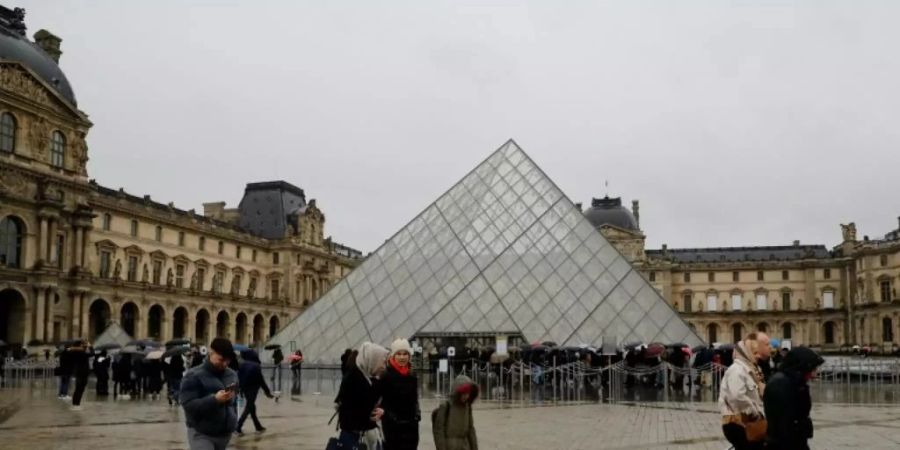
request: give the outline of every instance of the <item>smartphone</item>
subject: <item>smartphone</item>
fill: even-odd
[[[238,388],[238,385],[235,383],[233,383],[225,387],[225,390],[229,391],[236,392]]]

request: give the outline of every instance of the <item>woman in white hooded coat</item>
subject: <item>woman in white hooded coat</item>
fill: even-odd
[[[727,440],[733,445],[735,450],[754,450],[764,448],[765,431],[764,408],[762,399],[764,388],[764,378],[757,364],[758,356],[758,342],[754,332],[736,345],[734,351],[734,362],[726,371],[721,382],[719,397],[719,405],[722,416],[723,432]]]

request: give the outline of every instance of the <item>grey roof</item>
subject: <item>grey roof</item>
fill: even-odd
[[[271,343],[302,349],[308,361],[335,361],[344,349],[369,341],[386,345],[398,337],[498,333],[523,336],[528,342],[550,340],[563,345],[596,344],[608,340],[698,344],[702,342],[672,307],[584,217],[579,210],[514,142],[510,140],[429,206],[271,339]]]
[[[66,77],[56,62],[37,45],[29,40],[25,34],[25,27],[21,17],[14,11],[0,5],[0,59],[19,62],[33,71],[60,94],[64,98],[74,106],[77,104],[73,90]]]
[[[765,246],[743,247],[707,248],[698,248],[655,250],[646,250],[647,257],[666,258],[679,263],[704,263],[727,262],[758,261],[784,261],[808,259],[826,259],[832,256],[824,245],[800,245],[796,246]]]
[[[626,230],[639,231],[638,223],[631,211],[621,205],[621,198],[611,198],[607,197],[598,199],[596,198],[592,199],[592,204],[590,208],[584,211],[584,215],[587,219],[596,229],[600,229],[604,225],[612,225]]]
[[[296,230],[299,216],[306,209],[306,199],[303,190],[285,181],[269,181],[271,182],[250,183],[246,185],[245,192],[238,208],[240,216],[239,223],[240,227],[257,236],[269,239],[277,239],[285,237],[287,230],[292,227]]]

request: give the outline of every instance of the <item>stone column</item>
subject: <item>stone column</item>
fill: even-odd
[[[47,297],[45,329],[46,339],[47,342],[54,342],[56,338],[54,331],[54,308],[55,300],[57,293],[56,291],[48,291]]]
[[[48,246],[49,244],[48,253],[48,260],[52,266],[57,266],[62,268],[61,262],[57,260],[56,243],[57,237],[58,223],[59,219],[51,219],[49,227]]]
[[[236,314],[229,313],[229,322],[226,328],[228,334],[227,338],[233,341],[233,342],[237,342],[237,320]]]
[[[304,275],[305,285],[305,289],[304,300],[307,300],[312,301],[312,277],[308,275]]]
[[[79,292],[78,294],[81,319],[79,330],[79,336],[87,338],[90,332],[89,327],[90,314],[89,303],[89,292]],[[118,321],[116,314],[116,310],[112,304],[110,304],[110,315],[109,320],[114,320]],[[101,325],[104,329],[100,329],[96,330],[98,334],[104,331],[106,325],[105,323]]]
[[[47,253],[48,229],[48,221],[46,217],[40,217],[39,251],[37,260],[41,261],[46,261]]]
[[[81,326],[81,301],[82,293],[76,292],[70,293],[72,301],[71,327],[69,338],[74,339],[83,334],[88,334],[86,333],[82,333]],[[90,338],[89,336],[85,336],[85,338]]]
[[[170,306],[168,311],[164,314],[162,318],[161,329],[161,338],[162,344],[169,340],[173,339],[174,331],[174,307]]]
[[[83,266],[84,240],[84,228],[79,226],[75,230],[76,243],[75,246],[75,259],[74,266],[79,268]]]
[[[141,308],[138,313],[138,317],[136,318],[135,331],[135,336],[132,336],[136,339],[142,339],[147,338],[147,332],[148,308]]]
[[[34,311],[34,322],[35,326],[34,333],[34,339],[44,341],[45,337],[44,329],[45,323],[45,307],[48,288],[44,287],[38,287],[35,292],[35,299],[36,301]],[[42,218],[42,227],[45,227],[45,223]]]
[[[196,337],[195,332],[195,321],[196,311],[192,311],[189,309],[186,317],[185,324],[185,332],[184,337],[189,340],[194,341]]]

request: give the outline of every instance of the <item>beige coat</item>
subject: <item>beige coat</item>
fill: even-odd
[[[764,409],[761,390],[762,386],[758,374],[759,369],[745,357],[739,357],[739,351],[745,351],[742,342],[735,349],[735,361],[726,371],[721,382],[719,397],[719,405],[722,416],[737,416],[741,414],[751,416],[764,416]]]

